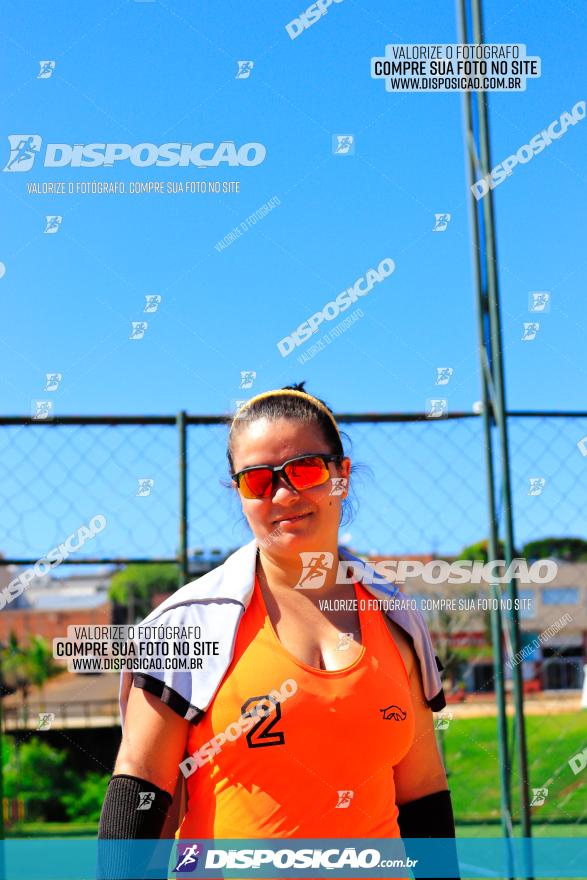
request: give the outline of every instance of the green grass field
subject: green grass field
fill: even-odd
[[[548,788],[544,805],[532,807],[532,822],[547,828],[552,822],[555,829],[554,837],[560,831],[561,837],[563,824],[574,825],[575,833],[584,833],[587,820],[587,768],[575,775],[569,765],[569,759],[587,746],[587,712],[573,714],[562,714],[554,716],[527,716],[526,724],[530,786],[534,788]],[[500,820],[499,788],[500,776],[498,759],[497,718],[479,718],[474,719],[454,719],[443,733],[446,765],[457,825],[463,822],[463,832],[469,823],[482,825],[487,820]],[[514,760],[514,771],[512,775],[512,802],[515,817],[519,817],[517,764]],[[500,825],[494,826],[500,834]]]
[[[568,824],[554,823],[540,823],[532,821],[532,836],[536,839],[540,838],[587,837],[587,826],[584,822],[581,826],[575,823]],[[470,825],[462,823],[457,823],[457,838],[494,838],[501,837],[501,825],[497,823],[475,824]],[[520,826],[516,825],[514,829],[514,836],[521,836]]]
[[[12,829],[7,836],[14,838],[18,837],[45,838],[58,838],[73,837],[85,839],[95,839],[97,835],[97,824],[45,823],[26,823]],[[587,836],[587,825],[549,823],[545,824],[533,823],[532,828],[533,836],[537,838],[548,837],[568,837]],[[501,827],[499,823],[475,824],[457,824],[457,838],[492,838],[501,836]],[[515,828],[519,835],[519,825]]]

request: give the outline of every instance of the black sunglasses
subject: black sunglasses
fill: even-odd
[[[331,477],[328,467],[329,462],[334,461],[338,463],[343,460],[344,456],[336,454],[311,454],[299,455],[290,459],[278,466],[259,465],[245,468],[231,476],[236,483],[241,495],[246,498],[267,498],[274,492],[280,475],[290,487],[297,491],[309,489],[327,482]]]

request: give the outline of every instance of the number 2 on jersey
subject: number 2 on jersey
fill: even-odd
[[[251,716],[258,715],[259,719],[246,735],[246,739],[249,747],[254,748],[278,745],[284,744],[285,738],[283,732],[273,730],[274,726],[281,718],[281,707],[280,702],[270,695],[263,695],[249,698],[243,705],[241,711],[243,716]],[[272,712],[272,707],[275,707],[275,717],[269,717]]]

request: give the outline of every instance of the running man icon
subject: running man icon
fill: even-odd
[[[183,851],[183,858],[178,863],[174,869],[175,872],[184,871],[192,871],[197,865],[198,861],[198,857],[201,853],[198,844],[191,844],[193,845],[186,846]]]
[[[11,143],[11,157],[4,170],[7,171],[13,171],[28,170],[34,161],[36,154],[39,152],[41,140],[38,135],[23,136],[14,146],[15,136],[8,136]],[[26,168],[17,167],[26,162]]]
[[[332,554],[328,552],[318,553],[313,553],[303,552],[299,555],[302,557],[303,570],[298,583],[294,589],[315,589],[321,587],[324,583],[326,575],[327,569],[331,568],[333,560]]]

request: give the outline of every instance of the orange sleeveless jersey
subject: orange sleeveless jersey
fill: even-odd
[[[378,608],[373,606],[373,596],[355,583],[362,637],[362,651],[353,664],[339,671],[318,670],[296,659],[282,646],[272,625],[256,578],[252,598],[238,628],[233,659],[223,681],[201,723],[190,730],[187,749],[193,754],[220,732],[228,734],[223,746],[187,778],[188,809],[176,836],[181,839],[208,838],[400,838],[392,767],[406,755],[414,739],[414,715],[406,666]],[[266,711],[254,715],[255,707]]]

